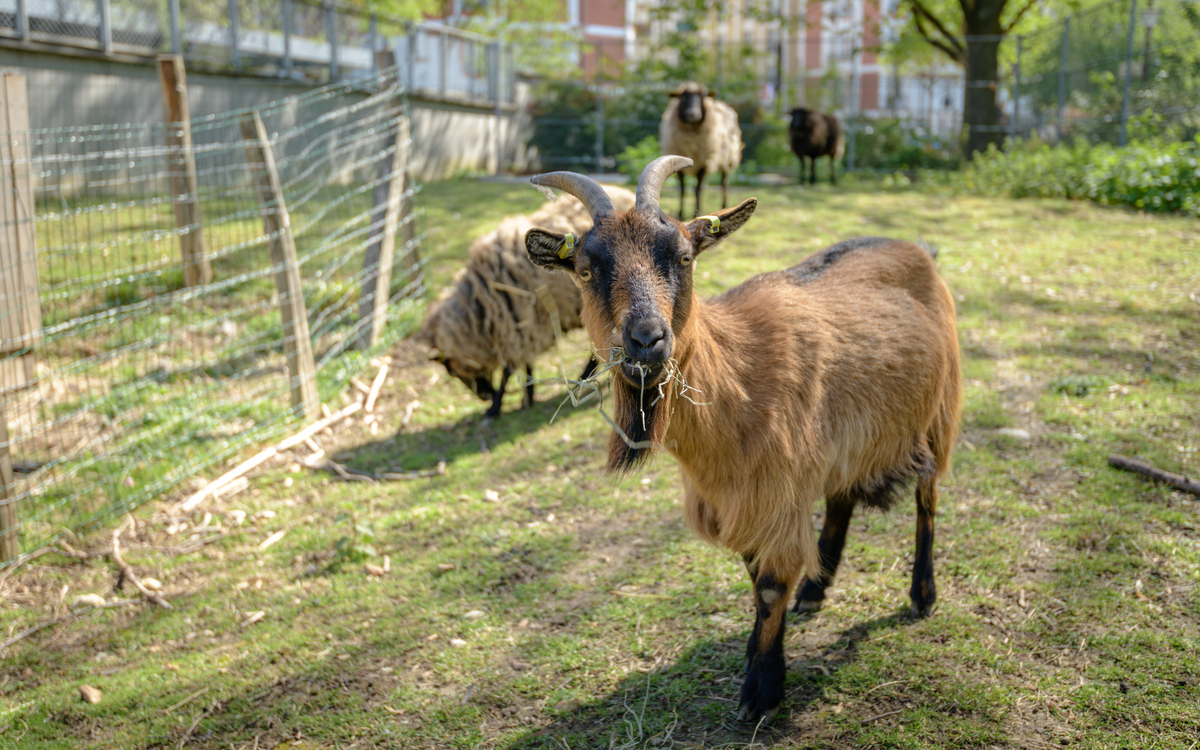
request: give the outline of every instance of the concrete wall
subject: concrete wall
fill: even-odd
[[[128,62],[0,48],[0,67],[24,74],[28,81],[31,127],[37,129],[123,123],[155,123],[163,121],[161,89],[155,65],[151,61],[132,59]],[[418,176],[422,181],[435,181],[466,171],[495,172],[498,147],[504,155],[504,168],[524,168],[526,150],[522,136],[530,127],[526,113],[527,87],[519,86],[516,105],[503,104],[498,117],[490,102],[442,100],[424,96],[409,99],[413,122],[414,160]],[[188,73],[190,111],[194,119],[261,105],[311,90],[311,86],[282,80]]]

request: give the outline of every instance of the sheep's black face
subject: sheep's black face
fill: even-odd
[[[679,117],[682,122],[693,125],[702,123],[705,117],[704,92],[688,90],[679,94]]]
[[[810,132],[809,111],[802,108],[797,108],[792,110],[791,117],[790,129],[793,134],[803,136]]]
[[[459,380],[478,397],[485,402],[493,400],[495,390],[491,379],[482,375],[479,371],[453,359],[447,358],[436,359],[445,367],[449,375]]]
[[[735,207],[683,224],[657,210],[601,216],[568,258],[559,258],[563,237],[537,228],[528,232],[525,242],[534,264],[573,272],[582,290],[584,322],[600,359],[607,361],[618,348],[625,354],[618,376],[628,385],[640,388],[658,384],[666,371],[668,361],[676,355],[675,344],[687,325],[693,300],[693,272],[695,257],[745,224],[757,206],[753,198]]]

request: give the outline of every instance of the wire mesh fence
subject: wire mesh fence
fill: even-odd
[[[394,67],[367,81],[333,84],[259,107],[190,121],[191,148],[182,145],[180,126],[144,123],[2,132],[0,243],[0,398],[1,536],[27,550],[63,532],[99,523],[169,489],[208,466],[279,432],[312,406],[292,402],[297,378],[313,377],[321,397],[334,395],[377,352],[406,333],[423,287],[413,181],[407,174],[407,102],[403,85]],[[313,355],[312,372],[297,374],[292,366],[293,330],[279,312],[298,293]],[[370,341],[374,286],[387,298],[383,334]],[[264,165],[254,149],[263,146],[273,159],[275,193],[263,199]],[[20,92],[0,98],[10,123],[19,118]],[[281,288],[279,278],[294,267],[299,270],[300,290]],[[265,144],[247,138],[255,117],[264,125]],[[277,254],[281,241],[294,242],[295,262]],[[210,274],[189,286],[188,272],[202,265]],[[388,232],[394,232],[395,254],[380,253]],[[185,240],[201,250],[189,260],[180,257]],[[11,91],[18,76],[3,77]]]

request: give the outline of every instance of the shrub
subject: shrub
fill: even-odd
[[[1200,217],[1200,140],[1178,142],[1146,141],[1119,148],[1105,143],[1091,144],[1081,140],[1053,147],[1039,142],[1019,142],[1009,152],[1001,153],[993,147],[976,157],[969,167],[961,172],[959,187],[980,194],[1008,193],[1015,197],[1056,197],[1091,200],[1104,205],[1124,205],[1152,212],[1176,212]]]

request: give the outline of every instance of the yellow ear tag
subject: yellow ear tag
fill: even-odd
[[[710,223],[710,233],[715,235],[719,232],[720,226],[720,218],[714,215],[708,215],[697,218],[702,219],[707,219]]]
[[[575,243],[575,236],[571,233],[566,233],[564,236],[564,241],[558,253],[559,259],[565,259],[572,254]]]

